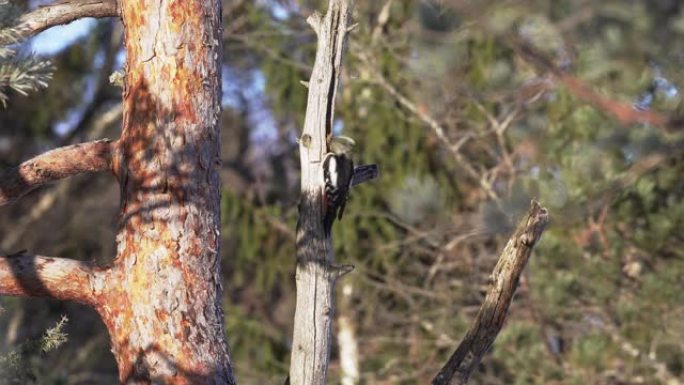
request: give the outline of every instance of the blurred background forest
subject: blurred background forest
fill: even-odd
[[[684,4],[677,0],[623,0],[433,1],[357,1],[354,19],[359,24],[351,35],[337,105],[336,130],[357,140],[356,163],[379,163],[380,179],[354,189],[342,222],[333,228],[337,260],[357,267],[338,284],[337,327],[353,332],[360,366],[358,376],[340,366],[340,347],[348,349],[349,339],[334,346],[330,384],[427,384],[452,352],[479,308],[492,268],[514,225],[535,197],[550,210],[551,223],[534,252],[501,335],[470,382],[474,384],[680,384],[684,382],[684,170],[682,129],[644,122],[632,114],[653,112],[674,118],[683,115],[679,85],[684,83]],[[315,36],[304,20],[313,10],[323,10],[326,2],[301,0],[224,1],[224,110],[222,124],[222,183],[223,259],[226,323],[238,380],[242,384],[281,384],[287,375],[294,306],[294,233],[299,184],[296,140],[303,122],[307,90],[300,82],[308,79],[315,52]],[[36,154],[64,144],[120,135],[121,90],[108,79],[123,63],[120,21],[87,19],[45,32],[19,46],[19,56],[35,51],[37,63],[49,59],[54,67],[49,86],[24,96],[4,86],[12,57],[0,58],[0,86],[9,99],[0,111],[0,168],[10,167]],[[94,311],[78,304],[34,299],[0,298],[0,365],[13,372],[0,376],[2,384],[115,384],[117,375],[105,328]],[[0,253],[24,249],[43,254],[109,263],[113,254],[120,191],[110,175],[76,177],[39,190],[0,212]],[[35,342],[65,316],[66,343],[42,353]],[[11,1],[17,11],[29,10],[41,1]],[[0,21],[9,26],[14,18],[4,14]]]

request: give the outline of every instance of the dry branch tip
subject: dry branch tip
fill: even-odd
[[[336,280],[347,274],[351,272],[356,267],[353,265],[334,265],[329,267],[330,275],[333,280]]]
[[[322,20],[322,15],[317,11],[316,11],[310,15],[307,19],[307,22],[312,28],[317,35],[320,33]]]
[[[531,255],[533,247],[541,237],[548,221],[548,211],[533,199],[527,216],[520,221],[515,232],[500,255],[499,259],[490,276],[489,289],[474,321],[454,352],[433,380],[432,385],[465,385],[481,360],[491,347],[504,324],[521,275]]]

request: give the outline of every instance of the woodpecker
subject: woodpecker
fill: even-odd
[[[349,194],[354,170],[354,163],[350,156],[350,153],[355,143],[351,138],[339,136],[340,137],[331,137],[329,145],[330,152],[325,155],[323,162],[323,171],[325,187],[324,202],[324,228],[326,236],[330,234],[333,222],[336,219],[341,220]]]

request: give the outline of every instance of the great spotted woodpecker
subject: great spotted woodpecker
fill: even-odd
[[[350,138],[340,136],[331,138],[329,145],[330,152],[325,155],[323,162],[323,173],[325,186],[324,203],[324,228],[326,235],[330,234],[333,223],[335,219],[341,220],[349,194],[354,172],[354,163],[349,154],[356,143]]]

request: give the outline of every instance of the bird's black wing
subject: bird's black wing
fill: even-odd
[[[340,192],[339,191],[340,196],[344,197],[340,205],[339,210],[337,214],[338,220],[342,220],[343,213],[348,199],[349,193],[352,183],[354,168],[353,160],[345,156],[344,167],[340,167],[338,171],[340,174],[340,180],[346,180],[349,182],[347,184],[339,186]]]

